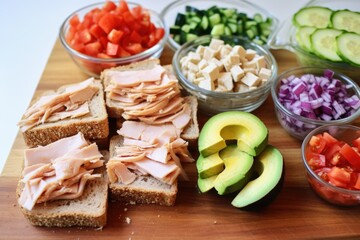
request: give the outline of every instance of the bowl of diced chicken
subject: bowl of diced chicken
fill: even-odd
[[[270,92],[271,86],[277,75],[277,65],[275,59],[269,50],[259,45],[241,37],[233,36],[207,36],[200,37],[181,46],[175,53],[173,60],[173,64],[174,72],[186,94],[195,96],[198,100],[200,110],[211,115],[221,112],[235,110],[250,112],[258,108],[267,98]]]

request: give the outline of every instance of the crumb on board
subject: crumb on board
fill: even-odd
[[[128,209],[126,208],[124,208],[125,213]]]
[[[128,217],[126,217],[125,220],[126,223],[129,224],[131,223],[131,219]]]
[[[102,231],[103,229],[102,225],[101,227],[96,228],[93,230],[98,231]]]
[[[213,224],[217,224],[217,222],[218,221],[214,220]]]

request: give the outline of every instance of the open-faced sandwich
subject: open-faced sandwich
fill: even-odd
[[[38,99],[27,109],[18,125],[22,131],[25,143],[29,147],[43,146],[65,137],[69,137],[82,131],[86,139],[97,140],[103,139],[108,137],[109,133],[108,117],[105,105],[103,87],[100,81],[90,78],[79,83],[61,87],[55,92],[49,92]]]
[[[103,156],[99,151],[96,143],[90,144],[81,132],[76,135],[58,140],[48,145],[31,148],[26,149],[24,155],[24,167],[21,178],[17,187],[17,197],[21,210],[31,224],[39,226],[56,227],[85,226],[94,227],[101,227],[106,224],[108,195],[108,182],[104,173],[104,163]]]

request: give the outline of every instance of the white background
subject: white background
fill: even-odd
[[[0,98],[0,172],[1,172],[15,138],[18,131],[16,124],[27,107],[32,97],[50,54],[55,41],[58,35],[59,28],[63,20],[71,13],[75,10],[91,3],[98,2],[101,0],[65,0],[59,1],[37,0],[27,1],[23,0],[13,1],[0,0],[0,87],[1,91]],[[288,18],[299,8],[308,1],[304,0],[291,1],[285,0],[248,0],[267,10],[282,21]],[[159,12],[172,0],[132,0],[145,6]]]

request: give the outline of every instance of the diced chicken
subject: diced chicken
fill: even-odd
[[[213,91],[215,88],[214,81],[210,79],[206,78],[204,80],[199,82],[198,86],[201,88],[211,91]]]
[[[262,79],[269,79],[271,77],[272,71],[269,69],[265,68],[261,68],[259,72],[259,77]]]
[[[250,49],[246,49],[246,53],[245,58],[249,61],[253,60],[253,59],[257,54],[258,53],[254,50]]]
[[[219,71],[218,67],[214,64],[210,64],[201,71],[203,75],[205,78],[205,79],[209,80],[213,82],[214,81],[218,78],[219,72]]]
[[[214,50],[216,52],[220,51],[221,47],[224,46],[224,41],[219,39],[213,38],[212,38],[210,43],[209,45],[210,49]]]
[[[216,56],[216,51],[210,48],[205,48],[203,56],[203,60],[204,59],[208,61]]]
[[[246,74],[241,80],[241,82],[245,84],[250,87],[258,86],[258,85],[261,81],[261,79],[257,76],[251,73],[246,73]]]
[[[218,87],[222,86],[226,88],[225,89],[226,91],[230,91],[232,90],[234,86],[233,84],[232,73],[226,72],[222,72],[219,74],[218,83]]]
[[[245,73],[243,69],[238,65],[234,65],[230,70],[232,78],[233,78],[234,82],[238,82],[241,81],[239,80],[244,81],[242,80],[241,79],[244,77]]]

